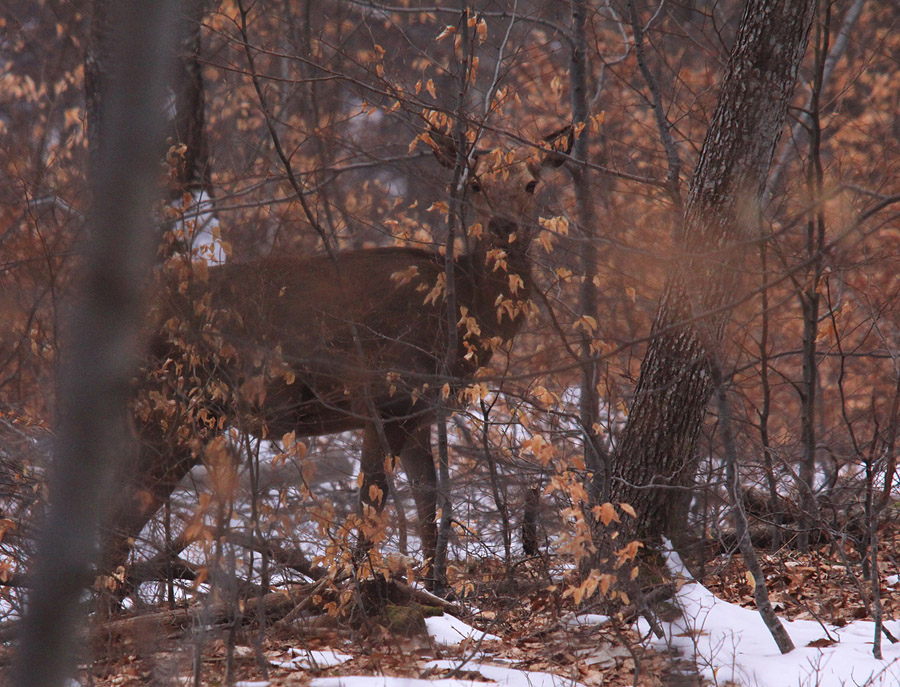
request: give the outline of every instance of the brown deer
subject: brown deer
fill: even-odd
[[[202,443],[236,420],[259,436],[312,436],[363,429],[361,504],[381,510],[388,489],[385,455],[398,455],[410,481],[418,512],[424,557],[431,560],[435,550],[436,471],[430,445],[434,402],[446,382],[457,387],[489,360],[495,346],[512,338],[522,323],[531,288],[530,263],[527,253],[536,222],[535,188],[543,169],[562,164],[571,145],[571,126],[546,138],[543,146],[526,146],[507,154],[477,152],[470,156],[468,197],[483,228],[475,249],[457,258],[452,266],[457,328],[456,355],[448,361],[447,259],[435,252],[406,247],[368,249],[314,257],[271,256],[246,263],[229,263],[192,273],[187,264],[155,312],[160,324],[135,400],[135,420],[141,444],[134,486],[125,493],[104,562],[108,571],[125,562],[132,541],[183,478],[203,457]],[[448,166],[456,163],[455,150],[435,134],[438,159]]]

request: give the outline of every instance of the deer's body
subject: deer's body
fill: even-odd
[[[135,403],[135,423],[142,444],[135,483],[125,494],[105,561],[108,570],[124,562],[133,539],[169,496],[178,483],[203,458],[203,442],[233,423],[260,436],[312,436],[363,429],[361,502],[381,509],[387,491],[386,454],[399,455],[412,487],[419,516],[425,557],[433,557],[435,546],[436,473],[429,441],[434,402],[445,384],[457,387],[489,360],[495,346],[512,338],[523,322],[531,283],[528,251],[531,224],[523,230],[519,218],[534,219],[523,207],[533,202],[534,183],[547,162],[530,154],[511,175],[509,164],[495,176],[475,174],[482,203],[483,236],[475,250],[452,263],[454,314],[448,313],[447,260],[436,252],[400,247],[363,250],[316,257],[273,257],[209,268],[208,275],[182,272],[164,291],[155,312],[156,331],[144,379],[139,380]],[[450,321],[456,325],[454,353],[450,354]]]
[[[258,373],[251,364],[275,357],[285,368],[283,375],[269,373],[263,401],[253,410],[274,436],[289,432],[310,436],[364,428],[376,408],[383,422],[414,420],[427,412],[429,391],[467,376],[490,359],[491,347],[482,345],[468,360],[460,355],[449,361],[448,373],[442,375],[448,344],[446,301],[444,292],[428,297],[445,273],[444,259],[436,253],[409,248],[383,248],[338,254],[335,261],[326,256],[305,259],[269,258],[246,264],[225,265],[210,271],[209,286],[212,310],[221,312],[221,338],[237,350],[242,369],[230,371],[244,381]],[[506,259],[507,271],[480,263],[480,253],[463,256],[454,264],[456,301],[479,323],[481,332],[474,343],[479,344],[495,337],[508,341],[520,325],[523,317],[497,316],[497,298],[520,303],[528,298],[529,264],[524,255],[512,254]],[[510,293],[509,274],[518,274],[524,283],[515,294]],[[466,351],[461,330],[457,350]]]

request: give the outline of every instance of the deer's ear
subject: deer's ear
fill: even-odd
[[[453,138],[448,134],[441,132],[431,126],[427,135],[427,139],[429,144],[435,157],[442,166],[449,169],[454,169],[458,161],[458,148]],[[477,167],[479,158],[491,152],[487,149],[478,148],[471,153],[471,162],[472,172]]]
[[[430,140],[430,146],[435,157],[441,165],[452,170],[456,165],[457,161],[457,147],[455,142],[451,136],[439,131],[433,127],[430,127],[427,135]]]
[[[541,166],[558,167],[565,163],[574,143],[574,127],[570,124],[544,137],[543,141],[549,145],[549,149],[547,149]]]

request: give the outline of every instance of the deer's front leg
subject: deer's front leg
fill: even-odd
[[[380,513],[383,509],[389,490],[387,474],[385,468],[386,449],[392,451],[389,438],[390,429],[388,425],[383,425],[384,438],[379,435],[378,427],[374,422],[366,423],[364,430],[361,464],[362,481],[360,489],[360,504],[363,515],[368,507]]]
[[[400,423],[381,423],[381,432],[375,422],[366,423],[364,430],[361,464],[362,479],[359,498],[360,512],[364,519],[364,528],[380,527],[377,516],[382,513],[389,493],[389,481],[385,465],[386,455],[398,455],[405,441],[406,432]],[[366,549],[371,545],[373,537],[362,531],[360,545],[362,549]]]

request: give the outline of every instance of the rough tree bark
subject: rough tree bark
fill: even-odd
[[[642,538],[670,537],[677,545],[681,541],[695,473],[694,445],[712,388],[706,351],[721,342],[739,284],[737,268],[746,243],[755,236],[758,205],[807,43],[818,0],[748,0],[722,84],[718,102],[691,183],[689,200],[674,243],[681,254],[673,261],[653,327],[654,335],[643,362],[630,413],[615,456],[611,501],[629,503],[638,511],[629,534]]]
[[[186,15],[179,41],[172,102],[172,141],[185,146],[183,164],[178,170],[177,181],[181,191],[201,191],[207,193],[211,190],[210,157],[205,128],[205,95],[200,64],[202,21],[207,8],[207,0],[182,0]]]
[[[209,153],[205,130],[205,98],[200,61],[202,19],[207,8],[207,0],[182,0],[181,7],[183,14],[175,39],[177,56],[172,79],[169,127],[166,136],[172,143],[184,145],[183,162],[176,171],[173,191],[176,198],[185,191],[201,190],[207,193],[210,189]],[[107,99],[110,94],[110,82],[116,62],[108,36],[116,29],[111,23],[111,8],[115,5],[108,0],[93,0],[90,35],[85,54],[85,99],[90,160],[93,168],[98,169],[98,159]]]

